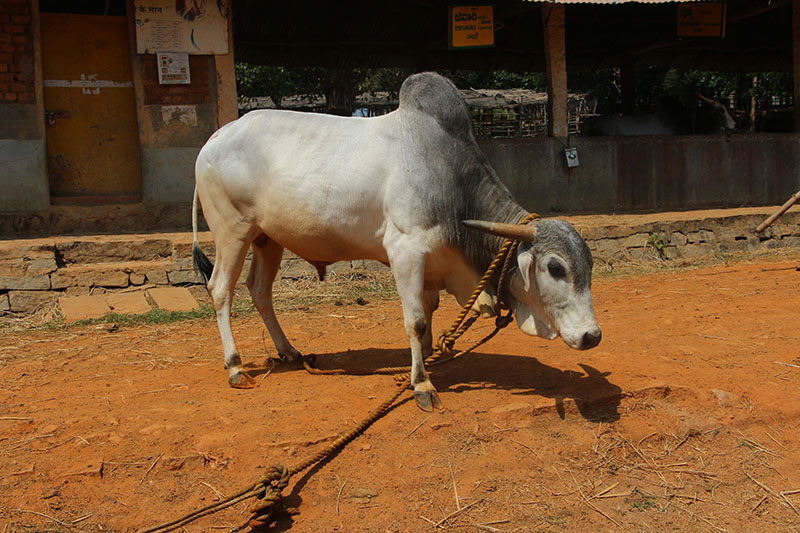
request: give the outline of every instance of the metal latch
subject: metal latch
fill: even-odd
[[[59,118],[63,119],[71,117],[71,113],[66,110],[45,110],[45,117],[46,121],[49,126],[53,126],[55,123],[55,119]]]

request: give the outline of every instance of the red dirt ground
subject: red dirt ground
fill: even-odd
[[[436,368],[431,377],[448,409],[424,414],[404,395],[402,402],[333,459],[291,480],[284,500],[300,513],[279,519],[274,529],[320,532],[513,531],[669,531],[797,531],[800,527],[800,272],[794,270],[798,257],[785,256],[753,262],[595,280],[594,303],[604,336],[598,349],[575,352],[561,342],[526,337],[514,325],[464,359]],[[216,326],[211,319],[116,329],[106,324],[38,331],[0,330],[0,531],[132,531],[174,519],[254,482],[265,468],[276,463],[294,465],[354,424],[395,389],[391,376],[314,376],[278,364],[267,375],[264,357],[275,353],[271,344],[265,349],[259,317],[234,317],[234,330],[242,354],[261,386],[251,391],[228,388]],[[318,354],[319,367],[370,368],[409,362],[399,304],[393,300],[281,313],[283,326],[300,351]],[[245,503],[187,525],[186,531],[219,531],[243,524],[248,516]],[[442,330],[457,312],[452,298],[446,298],[434,327]],[[491,322],[480,322],[464,336],[467,343],[491,330]]]

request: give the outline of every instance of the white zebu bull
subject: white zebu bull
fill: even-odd
[[[422,362],[432,351],[431,315],[438,305],[440,288],[449,291],[463,304],[503,241],[498,237],[522,228],[526,242],[519,246],[504,302],[514,311],[520,328],[526,333],[552,339],[559,335],[574,349],[587,349],[598,345],[602,333],[595,320],[590,289],[592,258],[584,241],[567,222],[546,219],[524,227],[513,225],[526,215],[486,161],[475,140],[468,110],[452,82],[436,74],[424,73],[410,76],[401,87],[399,110],[377,118],[348,118],[283,111],[253,111],[217,131],[201,150],[196,163],[196,191],[193,212],[195,264],[205,278],[216,312],[231,386],[245,389],[254,385],[244,370],[231,333],[230,314],[232,295],[248,249],[252,244],[252,265],[246,284],[281,357],[294,360],[300,357],[279,326],[273,308],[271,290],[285,247],[319,268],[340,260],[371,259],[390,265],[396,281],[412,355],[412,382],[419,407],[426,410],[442,405]],[[197,198],[216,243],[216,266],[212,266],[197,244]],[[468,219],[499,221],[483,229],[496,235],[465,228],[461,222]]]

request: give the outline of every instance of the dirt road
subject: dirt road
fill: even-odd
[[[528,337],[512,326],[474,353],[435,370],[432,377],[448,409],[430,415],[419,411],[407,398],[336,457],[290,483],[285,501],[300,513],[278,520],[275,530],[365,532],[468,531],[638,531],[799,531],[800,517],[800,272],[793,270],[799,258],[783,255],[777,259],[595,280],[594,299],[604,338],[598,349],[574,352],[561,342]],[[116,329],[107,324],[38,331],[0,330],[0,531],[131,531],[170,520],[254,482],[265,468],[276,463],[295,464],[354,424],[394,389],[390,376],[312,376],[277,364],[267,375],[264,356],[276,354],[257,315],[234,317],[234,331],[245,360],[261,386],[248,392],[228,388],[216,326],[211,319]],[[317,353],[320,368],[364,368],[407,364],[409,355],[398,302],[376,300],[360,306],[351,301],[280,314],[287,333],[302,352]],[[247,521],[245,503],[187,526],[187,531],[222,531]],[[434,328],[445,328],[457,309],[447,297]],[[464,337],[467,343],[491,330],[491,322],[481,322]]]

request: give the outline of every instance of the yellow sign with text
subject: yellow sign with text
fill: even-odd
[[[493,9],[493,5],[450,5],[449,37],[449,49],[489,47],[495,46]]]
[[[696,2],[694,3],[678,4],[677,30],[677,35],[681,37],[725,37],[725,2]]]

